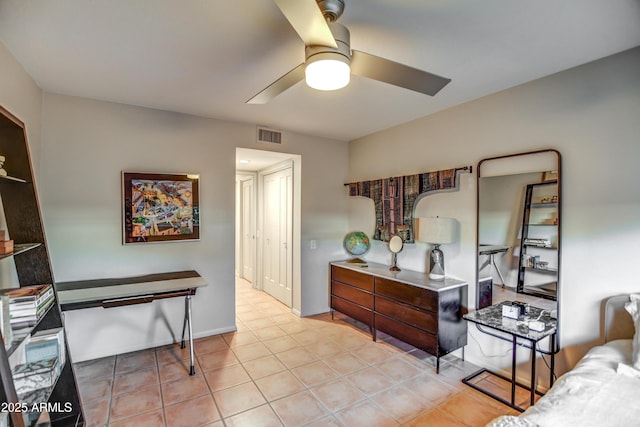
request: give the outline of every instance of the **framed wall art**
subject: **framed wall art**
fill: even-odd
[[[198,240],[200,235],[199,213],[199,175],[123,172],[122,177],[123,211],[123,244],[136,243]]]

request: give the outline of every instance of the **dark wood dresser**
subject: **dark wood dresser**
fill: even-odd
[[[467,313],[468,287],[465,282],[448,278],[441,282],[429,281],[428,274],[407,270],[392,273],[387,265],[368,263],[368,267],[342,262],[331,262],[330,267],[330,306],[332,311],[336,310],[364,323],[371,329],[372,336],[375,341],[377,331],[382,331],[429,353],[437,357],[436,369],[439,373],[439,358],[467,344],[467,323],[463,319],[463,315]]]

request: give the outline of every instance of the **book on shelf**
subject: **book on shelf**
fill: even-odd
[[[9,302],[9,313],[11,325],[17,328],[28,326],[36,322],[54,301],[54,292],[53,287],[48,283],[43,285],[35,285],[18,288],[6,289],[1,290],[0,294],[8,298]]]
[[[53,287],[49,284],[43,284],[41,285],[33,285],[16,288],[2,289],[1,291],[3,295],[8,295],[11,301],[16,303],[25,302],[36,302],[45,300],[53,295]]]
[[[525,244],[531,246],[543,247],[547,248],[551,247],[551,243],[549,239],[539,238],[525,238]]]

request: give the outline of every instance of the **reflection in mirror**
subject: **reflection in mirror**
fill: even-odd
[[[477,309],[504,301],[521,301],[550,311],[556,319],[559,285],[560,209],[560,154],[553,149],[534,152],[485,159],[478,163],[477,204],[478,280],[476,304]]]
[[[397,255],[403,248],[403,241],[401,237],[395,234],[390,240],[388,246],[389,249],[392,253],[392,266],[390,267],[390,271],[400,271],[400,269],[397,265]]]

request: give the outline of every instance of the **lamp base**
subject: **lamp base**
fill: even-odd
[[[443,252],[439,248],[439,244],[435,244],[435,245],[431,252],[430,257],[430,270],[429,279],[436,281],[442,281],[445,279],[444,264],[444,259]]]

